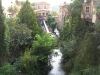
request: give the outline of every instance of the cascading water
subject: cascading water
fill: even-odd
[[[50,62],[53,68],[51,70],[48,74],[49,75],[66,75],[66,74],[63,70],[61,66],[61,62],[62,54],[59,49],[54,49],[54,51],[52,55],[52,60],[51,58]],[[47,33],[49,33],[49,30],[44,20],[43,22]],[[55,29],[55,32],[58,37],[59,37],[59,33],[57,29]],[[56,54],[57,54],[57,55],[56,56]]]
[[[66,75],[66,74],[63,70],[61,66],[61,62],[62,54],[59,49],[54,49],[54,53],[57,53],[57,57],[55,54],[52,54],[52,58],[50,62],[53,67],[49,73],[47,74],[50,75]]]
[[[49,30],[47,25],[46,24],[45,20],[43,20],[44,25],[47,33],[49,33]]]

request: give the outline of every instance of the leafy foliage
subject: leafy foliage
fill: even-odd
[[[73,0],[75,1],[68,6],[68,10],[71,14],[72,17],[80,17],[82,9],[82,4],[84,0]]]
[[[3,51],[4,49],[4,36],[5,30],[4,21],[4,17],[2,12],[2,8],[1,4],[0,5],[0,42],[1,40],[0,44],[0,48],[1,46],[0,51]],[[1,3],[1,0],[0,1],[0,3]],[[1,55],[1,54],[0,53],[0,55]]]
[[[15,56],[17,51],[17,57],[19,53],[20,55],[21,50],[20,52],[20,49],[24,50],[23,49],[31,45],[31,42],[32,38],[31,33],[32,31],[28,28],[27,27],[25,24],[18,24],[17,19],[15,18],[9,18],[11,19],[7,19],[6,21],[9,26],[10,30],[10,52],[13,53],[14,51]],[[19,51],[18,52],[18,50],[19,50]]]
[[[47,17],[47,21],[49,26],[51,27],[53,32],[54,32],[55,28],[56,28],[58,23],[57,22],[53,16],[49,14]]]
[[[19,13],[18,14],[18,18],[20,19],[20,23],[26,24],[29,29],[32,30],[32,37],[34,37],[36,33],[37,34],[41,34],[42,33],[41,29],[38,25],[36,18],[36,16],[32,7],[31,6],[29,1],[27,0],[25,0],[27,1],[23,4],[21,9]]]
[[[58,13],[56,11],[52,11],[51,14],[53,16],[58,16]]]
[[[32,49],[29,50],[29,49],[25,51],[23,57],[22,55],[20,59],[21,67],[22,72],[27,74],[34,75],[41,75],[39,74],[45,75],[47,70],[48,70],[48,54],[49,56],[52,52],[52,48],[54,48],[55,39],[49,36],[51,35],[48,34],[44,36],[41,36],[37,34],[35,37],[35,42],[34,40]]]
[[[39,56],[38,57],[38,65],[42,67],[38,68],[40,69],[40,72],[40,73],[44,75],[45,74],[46,74],[47,69],[48,71],[48,54],[49,56],[52,52],[53,47],[54,49],[55,43],[55,39],[51,37],[50,38],[50,34],[46,34],[45,36],[36,35],[35,37],[35,41],[34,42],[32,51],[33,55]],[[41,72],[43,69],[44,71],[45,72]]]
[[[4,40],[5,46],[6,54],[9,54],[9,50],[10,40],[10,33],[9,28],[7,24],[5,24],[5,31]]]
[[[6,57],[9,53],[8,54],[9,50],[9,44],[10,38],[9,29],[6,23],[5,24],[5,19],[2,9],[2,5],[0,4],[0,67],[2,65],[5,60]],[[0,1],[1,4],[1,0]]]
[[[38,56],[32,55],[30,50],[27,49],[24,53],[24,55],[20,57],[20,63],[19,67],[20,67],[22,73],[26,75],[28,74],[29,75],[40,75],[40,73],[38,71],[39,66],[38,66],[37,62]]]
[[[99,46],[100,42],[98,41],[100,38],[99,33],[100,35],[100,24],[99,20],[97,21],[95,25],[91,23],[87,22],[86,21],[81,19],[80,16],[81,11],[82,7],[82,3],[83,1],[78,0],[74,0],[74,2],[73,3],[69,5],[68,10],[71,10],[71,14],[70,16],[68,15],[69,22],[65,23],[67,22],[63,23],[65,24],[63,30],[62,28],[60,35],[61,33],[61,37],[60,38],[62,43],[61,48],[61,52],[62,50],[64,60],[63,61],[64,67],[67,71],[68,73],[69,71],[69,75],[99,75],[99,73],[100,71],[96,69],[99,69],[100,64],[99,63],[100,59],[100,55]]]
[[[96,7],[96,13],[99,20],[100,18],[100,1],[96,4],[95,9]]]
[[[48,25],[50,25],[50,23],[51,23],[55,20],[52,16],[52,15],[49,14],[47,17]]]
[[[20,74],[29,75],[43,75],[47,74],[48,66],[48,54],[49,56],[52,52],[53,47],[54,49],[55,43],[55,38],[53,38],[49,35],[51,34],[43,35],[42,36],[42,31],[40,27],[38,26],[34,11],[31,6],[28,0],[27,0],[23,5],[19,13],[17,18],[6,18],[6,21],[3,14],[1,10],[3,9],[0,7],[0,39],[0,71],[0,75],[19,75],[19,73],[15,72],[21,70],[20,73]],[[13,64],[17,63],[16,68],[13,66],[12,66],[9,64],[4,64],[3,66],[3,63],[8,62],[12,64],[12,62],[10,62],[12,59],[17,60],[14,58],[19,58],[19,61],[14,61]],[[0,4],[1,2],[1,0],[0,0]],[[9,57],[8,55],[9,53]]]
[[[34,49],[33,52],[34,54],[38,55],[38,54],[45,55],[45,56],[48,56],[49,54],[51,54],[51,50],[54,47],[54,44],[55,44],[55,39],[51,37],[50,36],[49,34],[46,34],[45,36],[41,36],[37,34],[35,37],[35,40],[33,45],[33,48]],[[43,52],[43,53],[42,52]],[[42,54],[41,53],[42,53]],[[41,56],[40,56],[41,57]]]
[[[71,32],[71,28],[69,24],[70,23],[66,23],[60,33],[60,39],[62,40],[66,40],[66,41],[70,39],[72,33]],[[65,34],[66,34],[66,35],[65,36]],[[66,39],[66,37],[67,37],[67,38]]]
[[[16,68],[12,66],[9,64],[5,64],[1,67],[0,68],[0,75],[17,75],[17,73]]]
[[[57,21],[55,21],[50,24],[50,25],[52,29],[53,33],[54,31],[57,26]]]

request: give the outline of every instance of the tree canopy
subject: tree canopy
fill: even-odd
[[[58,13],[56,11],[52,11],[51,14],[53,16],[58,16]]]
[[[55,19],[54,16],[53,17],[50,13],[47,17],[47,22],[50,27],[51,27],[53,32],[54,32],[55,28],[56,28],[58,23]]]
[[[96,4],[95,9],[96,7],[96,14],[99,20],[100,18],[100,1]]]
[[[19,13],[18,14],[18,18],[20,19],[20,23],[22,23],[26,24],[28,28],[32,30],[32,36],[35,36],[36,33],[40,34],[41,33],[40,29],[41,30],[37,22],[36,17],[36,16],[32,7],[31,6],[30,2],[27,0],[25,0],[27,1],[23,4],[21,9]]]

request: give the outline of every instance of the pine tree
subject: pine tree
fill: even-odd
[[[27,0],[26,1],[23,5],[19,13],[18,14],[19,20],[20,18],[20,23],[25,23],[30,30],[32,30],[32,36],[33,36],[37,33],[39,33],[39,29],[38,24],[36,18],[36,16],[32,7],[31,6],[30,2]]]

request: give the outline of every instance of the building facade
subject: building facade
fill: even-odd
[[[63,26],[64,18],[66,14],[67,16],[68,12],[67,7],[68,5],[65,1],[63,4],[59,6],[59,26],[58,24],[60,30]]]
[[[100,0],[84,0],[84,2],[82,6],[83,8],[83,10],[81,14],[81,18],[83,18],[89,22],[95,23],[97,19],[96,11],[95,6],[98,2]]]
[[[42,19],[46,19],[47,15],[50,14],[50,4],[45,2],[37,2],[39,3],[35,3],[34,10],[37,15],[38,16],[44,18]]]

